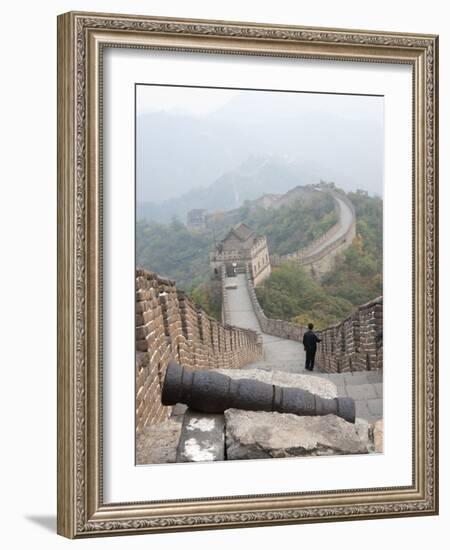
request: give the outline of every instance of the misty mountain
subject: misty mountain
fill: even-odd
[[[220,210],[232,210],[238,208],[247,200],[253,200],[265,193],[284,193],[296,186],[319,182],[319,178],[307,169],[296,163],[275,157],[267,158],[250,157],[236,169],[221,176],[209,186],[205,187],[195,188],[177,198],[166,200],[159,204],[151,202],[137,203],[137,218],[150,220],[161,223],[168,223],[175,217],[185,223],[187,212],[192,209],[201,208],[209,211]]]
[[[160,223],[153,220],[141,219],[136,223],[136,265],[176,280],[180,288],[187,289],[207,282],[210,276],[209,253],[217,241],[223,239],[233,225],[239,222],[244,222],[253,230],[267,237],[270,254],[284,254],[296,251],[324,233],[336,223],[337,219],[333,200],[329,194],[309,189],[296,187],[290,190],[289,196],[283,194],[279,198],[280,204],[266,209],[261,206],[258,201],[248,201],[240,208],[226,212],[227,216],[216,220],[203,231],[192,231],[179,221],[173,220],[168,223]]]
[[[137,119],[137,158],[136,169],[138,202],[160,203],[170,199],[204,194],[205,189],[217,185],[221,178],[230,185],[230,200],[238,183],[250,184],[243,174],[248,159],[277,159],[279,169],[282,162],[286,164],[286,171],[292,170],[289,166],[301,167],[298,183],[311,183],[320,179],[335,182],[337,186],[347,190],[366,189],[369,193],[382,195],[382,186],[384,165],[383,152],[383,121],[380,107],[371,114],[359,107],[358,98],[344,98],[346,109],[325,110],[314,94],[302,94],[251,92],[243,92],[222,107],[207,115],[173,112],[148,112],[140,114]],[[272,182],[260,192],[281,192],[288,187],[279,187],[274,178],[267,178]],[[381,106],[381,98],[372,98]],[[231,174],[238,178],[234,184]],[[192,207],[202,207],[197,203]],[[246,192],[238,189],[239,194]]]

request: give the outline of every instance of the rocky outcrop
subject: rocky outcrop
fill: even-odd
[[[309,456],[321,456],[355,454],[364,454],[368,453],[367,443],[359,434],[356,426],[334,415],[320,416],[299,416],[291,414],[282,414],[274,412],[258,412],[229,409],[225,412],[226,432],[226,454],[228,460],[274,458]]]
[[[385,420],[381,419],[374,423],[372,428],[374,448],[375,452],[383,453],[384,449],[383,441],[384,437],[384,421]]]
[[[138,464],[154,464],[188,462],[205,462],[229,460],[338,455],[376,453],[383,453],[383,420],[372,424],[358,417],[353,425],[334,415],[322,416],[301,416],[271,412],[260,412],[229,409],[224,414],[205,414],[188,409],[185,413],[171,419],[144,428],[138,433],[136,455]]]

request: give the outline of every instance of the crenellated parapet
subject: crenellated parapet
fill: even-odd
[[[317,333],[323,341],[319,344],[316,356],[316,364],[323,372],[348,372],[377,370],[382,368],[383,364],[383,297],[381,296],[359,307],[346,319]]]
[[[381,296],[359,307],[348,317],[342,321],[323,330],[317,332],[322,341],[318,346],[316,357],[316,367],[322,371],[333,373],[376,370],[383,368],[383,297]],[[290,321],[268,318],[259,303],[251,278],[247,272],[247,286],[252,306],[263,333],[292,340],[302,341],[306,328]]]
[[[271,255],[271,261],[272,265],[279,265],[286,262],[294,261],[300,263],[309,272],[315,277],[319,278],[332,269],[336,256],[345,251],[352,243],[356,235],[356,215],[354,205],[345,193],[329,189],[325,191],[329,193],[335,202],[335,210],[338,216],[338,221],[325,233],[316,239],[307,246],[295,252],[279,256],[275,255]]]
[[[183,292],[177,289],[174,281],[142,269],[137,269],[136,275],[136,429],[165,420],[170,416],[171,408],[161,405],[161,388],[169,360],[173,359],[184,366],[197,369],[238,368],[262,358],[262,344],[256,332],[224,324],[211,317]]]

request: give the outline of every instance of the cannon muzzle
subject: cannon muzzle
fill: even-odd
[[[194,410],[207,413],[222,413],[227,409],[232,408],[256,411],[275,411],[281,413],[290,413],[302,416],[311,416],[333,414],[342,418],[351,423],[355,423],[355,404],[352,398],[341,398],[327,399],[298,388],[283,387],[249,379],[234,379],[213,371],[197,371],[185,368],[170,360],[163,384],[161,401],[163,405],[185,404]]]

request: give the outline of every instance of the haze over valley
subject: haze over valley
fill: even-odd
[[[174,215],[184,222],[186,212],[193,208],[232,209],[265,193],[283,193],[298,185],[314,184],[321,180],[334,181],[337,186],[347,191],[365,190],[371,195],[383,195],[383,98],[373,97],[246,91],[230,91],[230,99],[218,106],[213,100],[215,94],[224,90],[194,89],[198,102],[203,102],[205,111],[211,102],[210,111],[198,113],[183,97],[184,88],[165,88],[166,110],[151,110],[153,93],[161,93],[160,87],[140,86],[138,98],[137,134],[137,217],[167,223]]]
[[[337,222],[335,203],[329,194],[316,190],[321,183],[344,194],[355,208],[356,237],[327,274],[319,280],[305,271],[300,264],[289,262],[272,266],[272,274],[257,290],[259,301],[271,317],[303,323],[310,317],[320,326],[327,326],[342,319],[356,307],[382,294],[382,234],[384,147],[384,98],[327,94],[271,92],[152,86],[137,86],[136,163],[136,265],[172,279],[209,313],[219,318],[221,309],[221,289],[211,281],[210,252],[235,224],[244,223],[253,231],[267,238],[268,251],[274,262],[277,256],[288,255],[304,248],[331,229]],[[198,216],[201,221],[196,229],[191,222]]]

